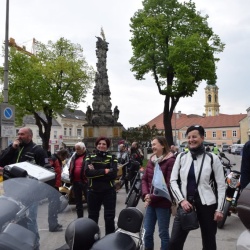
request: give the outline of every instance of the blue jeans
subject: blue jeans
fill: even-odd
[[[170,209],[168,208],[155,208],[151,206],[147,206],[146,212],[144,220],[144,225],[145,233],[144,240],[145,248],[152,249],[154,248],[154,233],[155,229],[156,221],[158,221],[159,232],[159,236],[161,240],[161,250],[167,250],[169,245],[169,233],[170,213]]]

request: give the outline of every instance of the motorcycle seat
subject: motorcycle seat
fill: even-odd
[[[129,207],[122,210],[119,215],[117,224],[118,228],[122,229],[123,230],[128,231],[132,233],[136,233],[140,232],[142,224],[143,219],[143,215],[141,211],[135,207]]]
[[[92,246],[91,250],[109,250],[113,249],[118,250],[135,250],[136,248],[136,246],[135,242],[132,237],[126,234],[120,232],[116,232],[116,233],[109,234],[102,238],[98,241]]]
[[[8,221],[10,221],[14,219],[17,213],[20,209],[19,205],[13,201],[6,198],[1,198],[0,201],[0,208],[1,206],[0,213],[0,228]]]

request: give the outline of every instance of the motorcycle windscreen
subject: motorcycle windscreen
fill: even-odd
[[[62,194],[58,192],[55,188],[43,182],[27,177],[22,177],[20,178],[11,178],[0,183],[0,249],[11,250],[13,249],[18,250],[34,249],[33,243],[35,234],[27,225],[31,222],[30,215],[31,212],[30,207],[36,205],[37,211],[36,221],[40,239],[39,241],[40,245],[40,250],[55,249],[65,244],[65,231],[70,221],[76,220],[75,204],[72,208],[67,208],[63,211],[59,213],[59,209],[60,203],[54,201],[61,201]],[[49,227],[49,217],[53,219],[54,214],[57,214],[58,220],[57,218],[58,223],[63,225],[63,230],[60,232],[50,232]],[[49,206],[52,208],[50,214],[49,213]]]

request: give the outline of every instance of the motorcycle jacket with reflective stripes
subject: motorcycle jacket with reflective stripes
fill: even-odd
[[[117,175],[117,160],[115,156],[108,153],[109,152],[105,152],[99,151],[97,150],[95,154],[91,154],[87,156],[85,163],[85,174],[88,180],[88,188],[92,190],[93,191],[100,192],[104,192],[104,191],[114,187],[114,180],[116,179]],[[94,169],[90,169],[89,165],[93,165]],[[108,173],[105,172],[105,169],[109,169]]]

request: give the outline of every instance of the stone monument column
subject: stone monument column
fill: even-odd
[[[107,59],[108,43],[105,38],[103,30],[101,30],[101,37],[97,37],[96,47],[97,65],[96,63],[97,71],[95,77],[95,85],[93,91],[93,99],[92,108],[89,106],[87,107],[86,116],[87,123],[84,126],[84,141],[87,147],[93,147],[95,139],[100,136],[106,136],[111,139],[113,148],[117,150],[117,145],[119,140],[121,139],[121,135],[123,127],[121,123],[118,122],[119,116],[119,110],[116,105],[112,113],[111,94],[108,81],[107,66]]]

